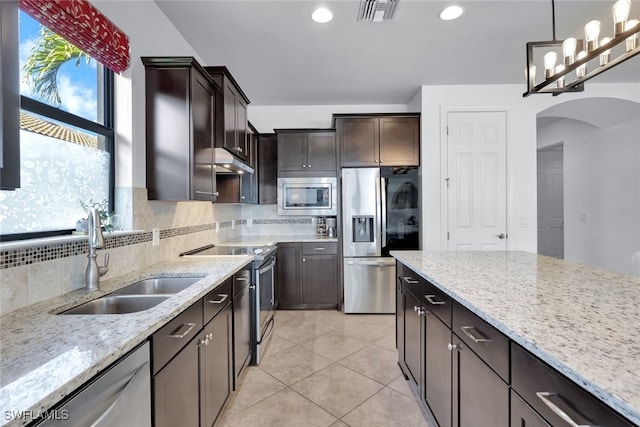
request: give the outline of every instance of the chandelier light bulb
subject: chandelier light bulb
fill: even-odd
[[[638,33],[635,33],[626,39],[626,51],[628,52],[636,48],[638,39]],[[625,31],[630,30],[640,25],[640,21],[637,19],[626,21],[625,26]]]
[[[607,49],[606,51],[602,52],[599,56],[600,65],[602,66],[607,64],[609,62],[610,58],[611,49]],[[603,37],[600,42],[600,46],[605,46],[610,43],[611,39],[608,37]]]
[[[549,52],[544,55],[545,78],[546,80],[554,75],[554,71],[557,58],[557,53],[555,52]]]
[[[575,55],[577,43],[577,40],[574,38],[567,38],[562,44],[563,53],[564,59],[564,64],[567,66],[573,63],[575,59]]]
[[[585,31],[585,37],[587,44],[587,53],[592,52],[593,50],[597,49],[598,45],[598,38],[600,33],[600,29],[601,23],[597,20],[592,20],[586,24],[584,29]]]
[[[560,77],[557,81],[557,87],[559,88],[563,88],[565,84],[565,80],[564,76],[562,77]],[[565,66],[561,64],[555,67],[555,74],[558,74],[564,71],[565,70]]]
[[[627,21],[631,5],[631,0],[619,0],[613,5],[612,9],[614,25],[614,35],[617,35],[624,31],[625,26],[625,22]]]
[[[584,64],[577,67],[576,72],[576,76],[579,78],[584,77],[586,74],[587,69],[586,68],[586,64]],[[587,55],[588,54],[584,51],[580,51],[577,55],[577,59],[578,61],[584,59]]]

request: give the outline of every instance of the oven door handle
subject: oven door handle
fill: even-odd
[[[263,342],[263,338],[268,336],[272,331],[274,326],[274,317],[272,316],[267,323],[266,327],[264,328],[264,332],[259,336],[260,340],[259,344]]]
[[[271,259],[271,260],[267,266],[263,267],[258,270],[258,274],[262,274],[268,271],[274,267],[276,260],[275,256],[274,258]]]

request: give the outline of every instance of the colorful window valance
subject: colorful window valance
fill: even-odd
[[[36,20],[58,34],[101,63],[115,72],[120,73],[126,70],[129,66],[130,60],[128,36],[92,5],[85,0],[20,0],[20,8]]]

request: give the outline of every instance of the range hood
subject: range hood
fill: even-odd
[[[214,153],[214,160],[216,167],[216,174],[242,174],[247,173],[252,174],[254,173],[254,169],[233,156],[230,152],[223,148],[215,148]]]

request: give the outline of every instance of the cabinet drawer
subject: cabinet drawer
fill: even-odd
[[[241,292],[245,287],[251,285],[251,272],[250,267],[246,267],[233,275],[233,296],[235,296]]]
[[[233,280],[230,278],[224,282],[203,298],[203,324],[205,325],[231,302],[231,298],[232,286]]]
[[[302,255],[330,254],[337,254],[337,243],[333,242],[308,242],[306,243],[302,243]]]
[[[519,427],[523,426],[528,427],[552,427],[525,402],[522,399],[518,394],[511,390],[511,397],[510,410],[511,414],[510,419],[510,427]]]
[[[453,309],[453,332],[470,348],[477,354],[497,373],[506,381],[508,381],[509,367],[509,339],[496,329],[464,307],[457,302],[454,302]]]
[[[524,400],[547,420],[552,425],[557,426],[572,425],[566,417],[571,418],[575,424],[614,427],[630,427],[634,425],[625,420],[609,407],[576,384],[512,341],[511,351],[512,387]]]
[[[404,265],[403,268],[398,273],[401,283],[403,287],[403,291],[409,291],[420,300],[421,300],[423,292],[426,288],[425,280],[423,279],[410,269]]]
[[[452,311],[452,301],[449,296],[434,285],[427,281],[425,281],[425,286],[420,290],[422,291],[421,296],[422,302],[426,309],[436,315],[451,329]]]
[[[199,300],[159,330],[152,335],[152,354],[153,358],[152,362],[154,375],[181,349],[188,343],[190,339],[198,333],[203,328],[203,315],[202,300]]]

